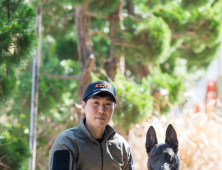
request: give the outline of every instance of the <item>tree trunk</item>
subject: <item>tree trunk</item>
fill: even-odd
[[[37,7],[36,10],[37,14],[36,21],[36,30],[38,37],[38,46],[36,52],[36,56],[33,60],[33,64],[32,81],[32,85],[31,104],[30,125],[29,144],[30,152],[32,156],[31,157],[29,160],[29,170],[35,170],[36,164],[36,147],[37,143],[36,140],[37,136],[36,132],[37,126],[37,122],[38,104],[38,92],[39,76],[39,72],[41,53],[41,36],[42,18],[42,9],[39,7]]]
[[[105,66],[107,74],[110,78],[112,80],[114,80],[116,72],[117,67],[116,62],[115,60],[117,59],[113,58],[111,59],[110,59],[106,62]]]
[[[125,58],[126,57],[122,56],[119,58],[118,67],[120,70],[121,75],[125,75]]]
[[[145,64],[141,63],[140,67],[141,65],[140,69],[141,67],[141,80],[143,77],[147,77],[150,73],[149,69],[148,68],[148,64]]]
[[[95,59],[91,43],[91,38],[90,40],[87,22],[87,16],[86,14],[88,6],[88,2],[83,5],[75,8],[75,17],[76,31],[77,37],[78,51],[78,55],[80,60],[81,66],[81,75],[79,83],[79,90],[78,88],[79,96],[79,102],[81,102],[83,98],[84,93],[86,88],[91,82],[91,78],[90,73],[93,69],[95,66]],[[80,121],[83,116],[81,113],[80,113],[78,115]]]
[[[135,15],[134,12],[134,7],[132,2],[130,1],[132,0],[127,0],[126,7],[127,11],[128,9],[128,14],[135,16],[133,15]]]
[[[119,22],[120,22],[121,28],[122,29],[124,29],[124,27],[122,23],[122,18],[121,20],[120,14],[122,11],[122,0],[121,0],[118,5],[114,13],[111,14],[109,18],[110,25],[109,29],[110,29],[109,37],[111,42],[110,44],[109,59],[107,63],[106,62],[107,73],[109,77],[113,80],[114,80],[116,72],[117,67],[121,66],[120,65],[119,63],[120,59],[115,57],[114,54],[114,47],[116,39],[116,33],[115,24]]]
[[[116,73],[117,68],[121,69],[120,70],[120,73],[123,75],[125,75],[125,57],[121,56],[120,58],[112,58],[112,60],[107,62],[106,65],[106,70],[108,71],[106,71],[108,75],[111,79],[112,80],[114,80]]]
[[[114,46],[116,33],[115,26],[116,23],[115,14],[110,16],[110,25],[109,27],[110,31],[109,35],[110,39],[111,44],[110,42],[109,56],[108,63],[107,61],[106,65],[107,71],[106,69],[108,76],[112,79],[110,80],[114,80],[116,71],[116,62],[114,56]]]

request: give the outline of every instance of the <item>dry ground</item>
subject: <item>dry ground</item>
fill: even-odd
[[[173,125],[177,133],[179,142],[179,156],[181,160],[181,170],[222,170],[222,123],[220,120],[220,116],[214,113],[207,115],[203,113],[199,113],[191,115],[181,115],[166,121],[166,117],[162,117],[160,120],[154,117],[147,122],[142,123],[135,126],[129,133],[128,139],[133,153],[134,163],[136,170],[145,170],[148,168],[146,166],[148,158],[145,149],[145,138],[147,130],[149,126],[153,125],[156,131],[158,140],[159,143],[163,143],[165,139],[166,128],[170,122]]]

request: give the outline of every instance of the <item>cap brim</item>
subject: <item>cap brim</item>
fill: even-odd
[[[115,103],[116,103],[116,98],[113,93],[112,93],[108,90],[104,89],[100,89],[100,90],[93,93],[86,97],[86,98],[90,99],[88,98],[91,98],[96,95],[103,92],[109,93],[112,98],[113,98]]]

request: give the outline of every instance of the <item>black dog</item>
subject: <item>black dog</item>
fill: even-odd
[[[148,130],[146,137],[146,148],[148,155],[148,162],[147,164],[148,170],[179,170],[180,166],[180,162],[178,156],[177,157],[178,149],[178,143],[177,136],[176,132],[171,124],[167,127],[166,133],[165,144],[158,144],[155,130],[154,129],[152,125]]]

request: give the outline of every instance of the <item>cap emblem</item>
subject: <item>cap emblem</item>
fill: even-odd
[[[96,84],[95,88],[104,87],[110,89],[112,88],[108,85],[104,84]]]

